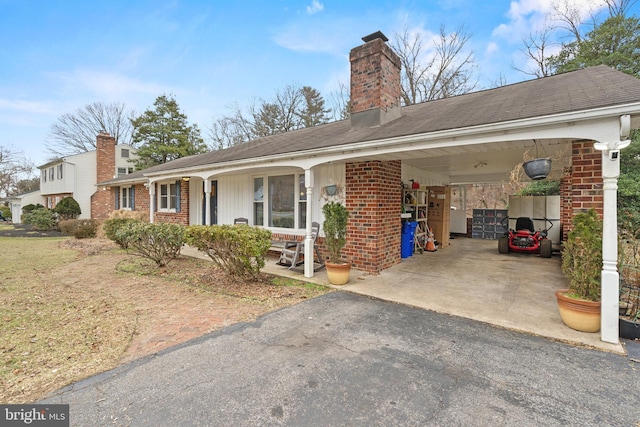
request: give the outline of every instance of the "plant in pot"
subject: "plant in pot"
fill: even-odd
[[[630,339],[640,339],[640,226],[636,215],[623,215],[622,220],[619,220],[619,264],[620,281],[619,306],[619,334],[621,338]]]
[[[593,208],[586,212],[578,214],[573,218],[573,229],[569,232],[562,254],[562,271],[569,281],[569,289],[558,290],[556,294],[560,315],[564,323],[572,329],[585,332],[598,332],[600,328],[601,309],[600,296],[602,261],[602,220]]]
[[[346,239],[348,212],[345,206],[338,202],[329,202],[324,205],[322,209],[324,216],[323,228],[328,252],[328,259],[325,265],[329,282],[335,285],[343,285],[348,283],[351,264],[346,262],[342,258],[342,249],[346,243]]]

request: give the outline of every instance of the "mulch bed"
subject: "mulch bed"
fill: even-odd
[[[14,228],[0,228],[0,237],[61,237],[65,235],[61,232],[56,230],[39,230],[35,229],[32,225],[24,224],[12,224]]]

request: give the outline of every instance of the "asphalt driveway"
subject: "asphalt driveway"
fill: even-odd
[[[505,330],[479,322],[338,291],[264,316],[252,323],[239,324],[75,384],[38,403],[70,403],[71,425],[192,426],[316,425],[346,426],[427,425],[490,426],[513,425],[639,426],[640,420],[637,392],[640,388],[639,365],[620,355],[553,342],[540,337]]]

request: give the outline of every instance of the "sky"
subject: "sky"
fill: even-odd
[[[230,114],[232,105],[243,107],[256,100],[269,99],[288,85],[310,86],[320,91],[327,102],[340,86],[349,83],[349,50],[362,44],[362,37],[380,30],[390,39],[402,31],[418,32],[425,41],[437,35],[442,25],[448,33],[462,25],[471,36],[468,45],[476,63],[479,89],[493,87],[501,78],[510,84],[533,78],[512,68],[527,68],[522,51],[524,38],[545,22],[553,0],[482,1],[478,0],[306,0],[302,1],[188,0],[0,0],[0,145],[22,154],[37,166],[52,158],[46,149],[51,127],[60,116],[95,102],[119,102],[139,114],[152,107],[156,98],[162,94],[173,95],[190,123],[196,123],[205,137],[214,119]],[[599,0],[577,0],[576,4],[584,11],[591,7],[598,11]]]

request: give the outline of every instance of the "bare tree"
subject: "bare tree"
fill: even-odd
[[[475,75],[475,62],[471,51],[467,52],[466,49],[470,36],[461,24],[453,33],[447,33],[443,25],[440,29],[439,35],[430,46],[425,46],[419,32],[411,33],[406,27],[401,35],[397,33],[391,47],[400,58],[402,67],[401,83],[402,87],[402,100],[404,105],[408,105],[458,95],[472,91],[477,85],[477,79]]]
[[[51,127],[49,134],[47,151],[58,157],[95,150],[96,136],[100,131],[106,131],[114,137],[117,143],[132,144],[132,128],[131,121],[134,112],[127,110],[124,104],[115,102],[110,104],[96,102],[77,109],[71,113],[62,114]]]
[[[215,148],[221,149],[236,145],[254,139],[316,125],[328,121],[327,115],[330,111],[324,108],[324,100],[318,91],[308,86],[300,87],[289,85],[282,90],[277,91],[274,97],[269,100],[252,101],[244,111],[235,104],[231,107],[231,114],[214,120],[208,134]]]
[[[604,0],[605,4],[606,4],[609,11],[609,16],[625,16],[629,10],[638,0]]]
[[[553,32],[555,28],[549,25],[545,25],[542,29],[529,34],[528,38],[523,39],[524,48],[519,50],[525,54],[527,63],[531,65],[527,68],[519,68],[514,65],[514,69],[528,75],[534,76],[538,78],[549,76],[554,73],[550,66],[549,61],[550,54],[549,49],[554,45],[551,41]]]
[[[331,118],[333,121],[342,120],[346,119],[350,117],[350,91],[348,85],[340,82],[336,91],[331,92],[330,97],[330,102],[332,106],[331,110],[332,114]]]
[[[16,186],[21,177],[23,178],[32,172],[34,165],[19,152],[4,146],[0,146],[0,196],[5,197],[11,195],[16,194]]]

